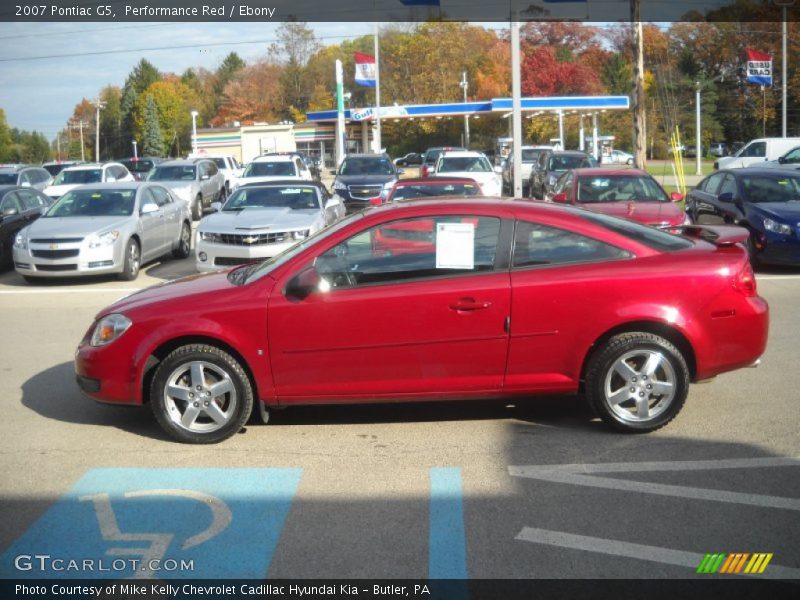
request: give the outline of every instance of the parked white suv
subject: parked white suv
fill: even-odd
[[[483,153],[472,151],[453,151],[442,153],[437,160],[433,176],[464,177],[475,179],[481,186],[485,196],[501,196],[501,178],[495,171],[488,159]]]
[[[243,167],[233,155],[219,154],[189,154],[188,159],[201,158],[211,160],[216,163],[219,170],[224,176],[226,196],[236,187],[238,178],[242,174]]]
[[[115,161],[102,164],[83,164],[63,169],[56,177],[51,185],[43,189],[44,194],[56,200],[69,191],[81,185],[101,183],[124,182],[131,182],[135,179],[125,166]]]

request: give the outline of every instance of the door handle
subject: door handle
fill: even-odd
[[[450,309],[457,311],[473,311],[491,308],[492,303],[487,301],[477,301],[473,298],[462,298],[450,305]]]

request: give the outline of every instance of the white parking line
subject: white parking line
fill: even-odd
[[[756,279],[759,281],[764,280],[795,280],[800,279],[800,274],[796,275],[756,275]]]
[[[53,288],[49,289],[12,290],[0,290],[0,295],[13,295],[36,294],[54,294],[77,293],[132,293],[138,291],[144,288],[102,288],[80,289],[72,289]]]
[[[639,544],[610,539],[571,534],[563,532],[534,528],[524,527],[514,539],[535,543],[593,552],[690,568],[696,570],[704,558],[704,554],[673,549]],[[783,579],[800,579],[800,569],[772,564],[764,572],[757,577]]]
[[[800,511],[800,499],[728,491],[713,489],[635,481],[594,476],[594,473],[620,473],[664,471],[713,470],[719,469],[800,466],[800,460],[793,458],[769,457],[771,458],[731,459],[700,461],[688,461],[598,464],[585,465],[577,464],[514,466],[508,466],[509,474],[514,476],[567,484],[649,494],[746,505]]]

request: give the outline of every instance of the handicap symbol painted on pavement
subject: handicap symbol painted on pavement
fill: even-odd
[[[13,544],[0,558],[0,578],[16,578],[262,578],[266,575],[302,474],[300,468],[242,468],[190,469],[93,469],[85,475]]]

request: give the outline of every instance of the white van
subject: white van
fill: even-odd
[[[720,158],[714,162],[714,169],[738,168],[749,166],[758,166],[758,162],[771,161],[776,160],[781,156],[796,146],[800,145],[800,137],[792,137],[788,138],[761,138],[752,140],[747,144],[734,156]]]

